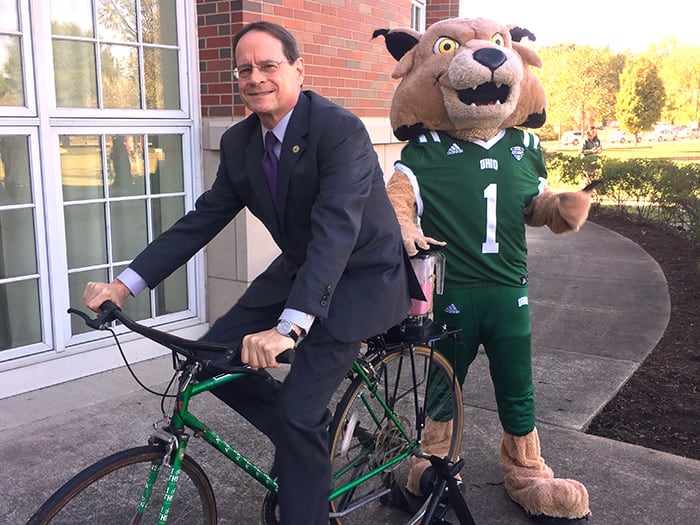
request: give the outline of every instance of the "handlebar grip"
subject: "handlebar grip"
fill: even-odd
[[[281,364],[292,364],[294,360],[295,354],[295,348],[291,348],[286,350],[280,354],[276,357],[276,361]]]

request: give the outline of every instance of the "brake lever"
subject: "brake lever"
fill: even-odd
[[[92,318],[82,311],[70,307],[67,311],[70,314],[75,314],[82,318],[86,325],[96,330],[103,330],[106,324],[114,320],[114,311],[120,309],[117,305],[110,301],[107,301],[100,306],[101,313],[94,318]]]

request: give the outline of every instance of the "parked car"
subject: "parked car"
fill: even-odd
[[[694,128],[685,127],[678,132],[678,139],[696,139],[700,138],[700,129]]]
[[[609,134],[607,140],[614,143],[618,142],[622,144],[627,143],[634,143],[636,139],[637,143],[642,139],[638,135],[635,139],[635,135],[626,132],[621,130]]]
[[[660,142],[665,141],[673,141],[677,140],[677,135],[674,129],[670,129],[665,128],[663,129],[658,129],[651,132],[646,135],[646,139],[650,141],[656,141]]]
[[[582,133],[579,131],[568,131],[563,134],[561,138],[562,145],[571,145],[578,146],[582,141]]]

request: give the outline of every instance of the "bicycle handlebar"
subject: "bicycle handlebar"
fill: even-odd
[[[141,335],[186,357],[192,358],[205,364],[224,369],[234,368],[238,371],[245,366],[239,359],[240,350],[223,344],[186,339],[157,329],[146,326],[135,321],[125,314],[119,306],[109,300],[100,305],[100,312],[94,319],[78,309],[69,308],[68,313],[77,315],[82,318],[86,325],[96,330],[104,330],[105,324],[117,320],[130,330]],[[279,363],[291,363],[293,359],[293,349],[289,349],[276,357]]]

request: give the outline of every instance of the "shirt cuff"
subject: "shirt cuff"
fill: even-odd
[[[143,278],[139,274],[130,268],[128,267],[118,275],[117,278],[120,281],[128,288],[133,296],[137,295],[147,288],[147,284]]]
[[[309,314],[293,309],[289,308],[285,308],[281,314],[280,318],[291,322],[303,329],[305,334],[308,334],[313,323],[315,319],[314,315]]]

